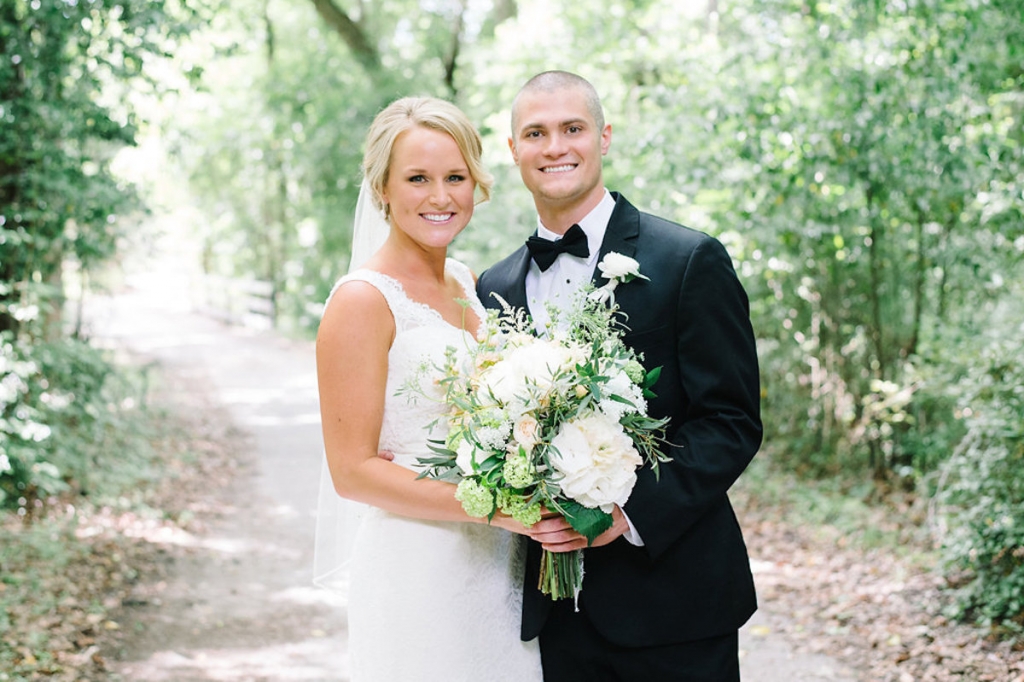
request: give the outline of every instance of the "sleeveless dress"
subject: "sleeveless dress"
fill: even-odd
[[[349,578],[349,648],[353,682],[542,682],[538,642],[520,641],[524,548],[513,533],[483,524],[415,520],[369,506],[364,512],[353,541]],[[388,375],[380,448],[394,453],[396,464],[419,471],[417,457],[431,455],[426,445],[427,438],[443,438],[443,426],[429,432],[426,427],[445,411],[443,404],[420,396],[416,401],[400,390],[411,380],[421,380],[424,362],[442,362],[447,347],[463,348],[474,342],[470,334],[447,323],[436,310],[407,297],[399,281],[375,271],[358,270],[341,279],[336,287],[351,280],[365,281],[381,291],[395,320],[396,333],[388,358]],[[468,267],[449,258],[445,270],[459,281],[473,310],[481,320],[485,316]]]

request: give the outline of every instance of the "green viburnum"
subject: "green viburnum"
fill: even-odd
[[[541,520],[541,505],[538,503],[528,504],[526,500],[521,496],[505,489],[498,489],[498,505],[501,510],[515,519],[524,525],[530,527]]]
[[[535,481],[534,471],[529,458],[524,455],[509,455],[504,464],[502,472],[505,480],[508,484],[515,488],[524,488],[534,483]]]
[[[644,381],[646,374],[644,367],[635,359],[631,359],[625,364],[624,371],[632,382],[639,385]]]
[[[470,516],[480,518],[490,516],[495,508],[495,501],[493,492],[485,487],[475,478],[466,478],[459,483],[456,489],[455,498],[461,502],[464,509]]]

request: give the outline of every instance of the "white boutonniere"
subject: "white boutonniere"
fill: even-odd
[[[649,281],[649,278],[639,273],[639,263],[634,259],[615,252],[610,252],[598,263],[598,268],[601,273],[608,281],[605,285],[596,289],[589,294],[590,298],[601,302],[614,301],[614,291],[619,283],[627,283],[637,278]]]

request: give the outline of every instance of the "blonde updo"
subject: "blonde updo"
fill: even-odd
[[[463,112],[450,102],[432,97],[405,97],[391,103],[376,116],[367,134],[363,164],[364,177],[372,190],[373,204],[387,215],[388,211],[382,199],[384,188],[388,181],[392,154],[395,142],[401,133],[418,126],[446,133],[453,138],[466,162],[472,179],[480,193],[478,203],[489,200],[493,179],[482,164],[482,145],[479,133]]]

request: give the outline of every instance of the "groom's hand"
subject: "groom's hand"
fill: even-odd
[[[533,539],[541,543],[544,549],[553,552],[567,552],[588,547],[600,547],[611,543],[629,530],[629,525],[619,507],[615,506],[612,511],[613,523],[609,529],[597,537],[593,543],[588,543],[587,538],[575,530],[571,526],[562,516],[552,512],[546,513],[542,520],[533,526],[530,534]]]

